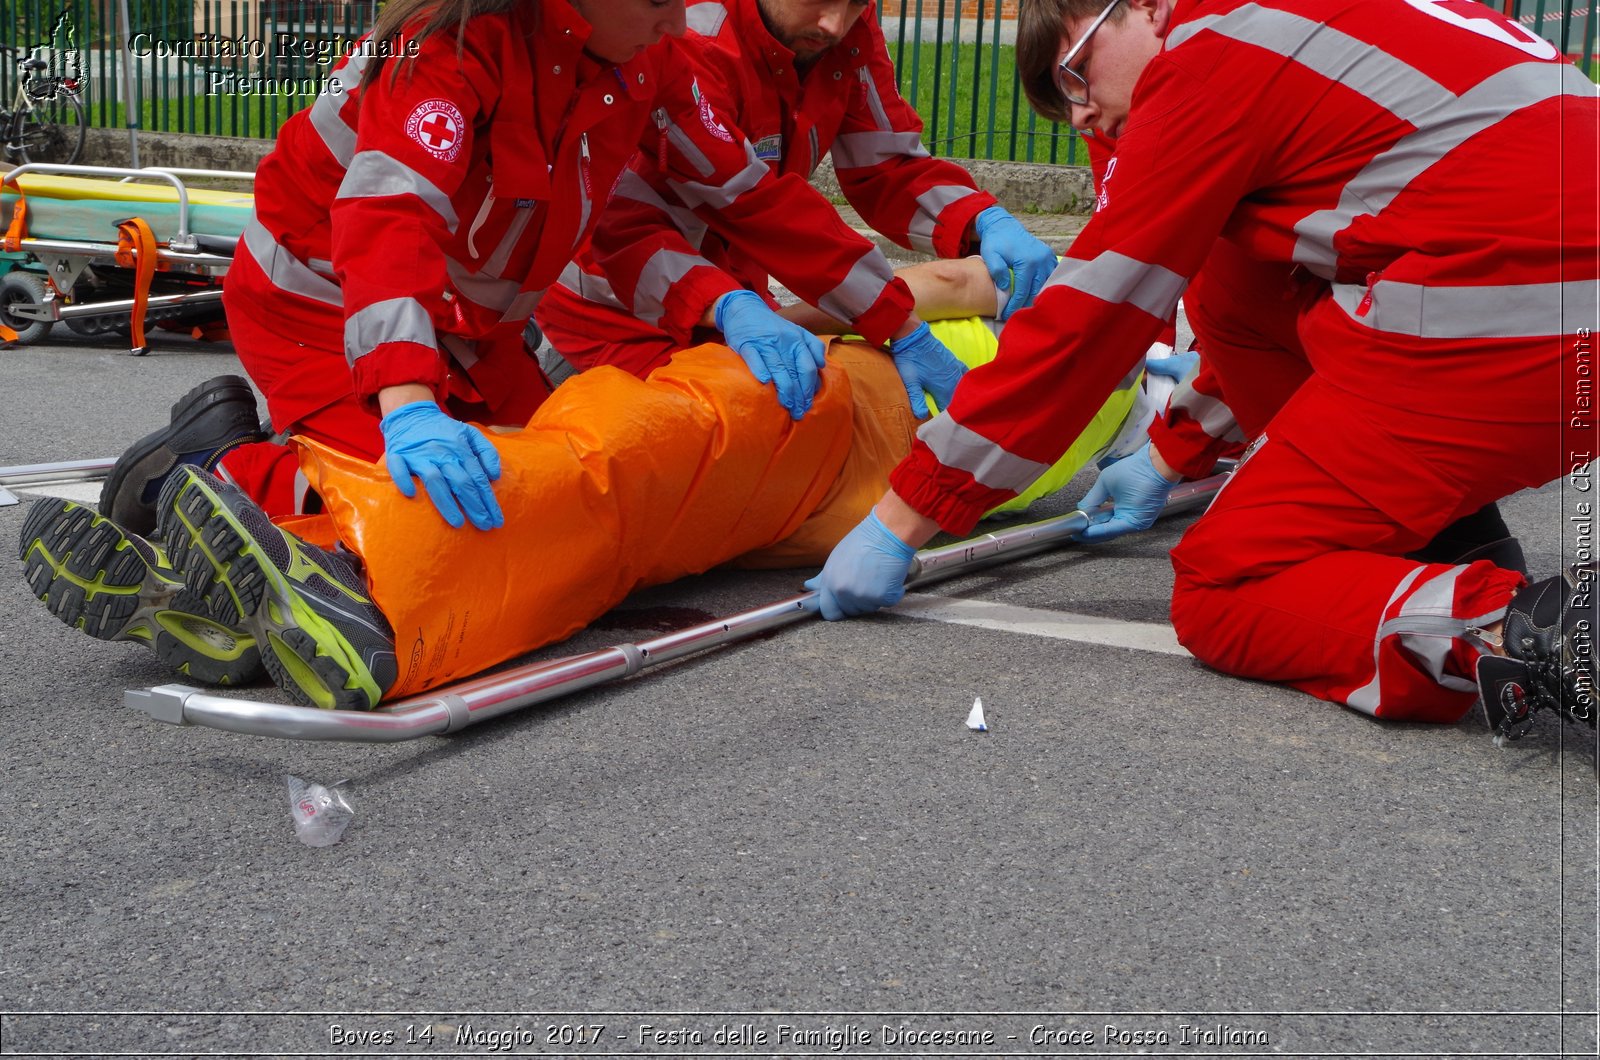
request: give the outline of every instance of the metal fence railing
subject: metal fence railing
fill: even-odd
[[[142,130],[272,138],[288,117],[313,102],[334,62],[370,26],[378,0],[307,2],[300,0],[128,0],[131,31],[121,29],[118,0],[0,0],[10,17],[0,17],[0,44],[24,47],[78,48],[90,121],[95,127],[122,128],[132,123]],[[0,69],[0,99],[10,97],[17,72],[11,63]],[[131,105],[122,69],[124,39],[131,55]]]
[[[78,50],[92,125],[117,129],[134,123],[139,129],[246,137],[272,137],[287,118],[313,101],[338,54],[370,26],[381,0],[127,0],[131,33],[120,28],[119,0],[0,0],[0,45]],[[949,157],[1069,163],[1087,162],[1082,143],[1071,128],[1040,120],[1027,105],[1016,78],[1014,51],[1017,0],[880,0],[879,15],[898,74],[900,89],[923,116],[928,150]],[[1597,76],[1595,0],[1492,0],[1497,7],[1558,46],[1593,77]],[[0,64],[0,99],[11,98],[17,73],[13,64]],[[121,71],[124,38],[132,50],[130,103]]]

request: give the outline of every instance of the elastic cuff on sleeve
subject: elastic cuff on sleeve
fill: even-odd
[[[378,403],[378,393],[386,387],[409,384],[428,386],[436,401],[443,402],[446,377],[446,362],[440,352],[415,343],[396,342],[382,344],[356,361],[352,371],[355,394],[362,408],[376,416],[382,415]]]
[[[1181,420],[1175,424],[1158,415],[1151,423],[1148,432],[1151,442],[1169,466],[1189,479],[1203,478],[1211,472],[1221,452],[1229,444],[1209,437],[1197,423],[1191,420]]]
[[[981,486],[968,473],[942,466],[926,446],[919,441],[913,444],[912,452],[890,473],[890,485],[897,495],[920,514],[935,521],[944,531],[958,535],[969,534],[984,512],[1013,497],[1013,493]]]
[[[895,277],[869,309],[852,322],[858,332],[867,343],[883,346],[914,312],[915,302],[908,285],[900,277]]]
[[[933,238],[935,251],[940,258],[956,258],[968,256],[975,251],[978,244],[967,236],[977,215],[987,208],[999,204],[994,196],[988,192],[978,191],[954,202],[940,214]]]
[[[695,345],[694,333],[706,312],[725,294],[741,289],[741,285],[731,277],[717,269],[709,266],[697,266],[674,284],[665,300],[667,309],[660,321],[660,327],[681,347]]]

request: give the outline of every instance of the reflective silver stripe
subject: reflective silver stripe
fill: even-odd
[[[682,129],[675,122],[671,122],[663,129],[669,140],[684,156],[702,177],[710,176],[714,170],[708,158]]]
[[[1422,665],[1428,674],[1442,687],[1465,692],[1475,689],[1473,681],[1444,672],[1454,638],[1464,636],[1468,623],[1466,619],[1453,617],[1454,594],[1458,577],[1467,568],[1458,566],[1449,569],[1430,579],[1408,598],[1394,617],[1382,622],[1375,633],[1373,654],[1375,671],[1372,680],[1349,695],[1346,700],[1350,706],[1369,714],[1375,714],[1382,704],[1380,659],[1384,640],[1398,635],[1402,648]],[[1387,614],[1397,600],[1406,593],[1427,568],[1420,566],[1403,577],[1382,613]]]
[[[571,262],[564,269],[558,281],[560,285],[570,290],[587,301],[605,305],[632,316],[631,310],[615,293],[606,277],[586,272],[575,262]]]
[[[1337,208],[1308,216],[1295,227],[1300,236],[1293,258],[1327,279],[1337,259],[1332,240],[1357,215],[1377,213],[1405,188],[1409,181],[1444,153],[1515,110],[1562,93],[1593,95],[1594,86],[1573,67],[1544,63],[1519,64],[1486,80],[1461,96],[1406,63],[1346,33],[1293,13],[1247,4],[1225,14],[1208,16],[1178,26],[1167,36],[1166,47],[1173,50],[1206,29],[1236,41],[1257,46],[1289,59],[1367,98],[1417,129],[1375,158],[1343,191]],[[1567,87],[1558,92],[1553,77],[1543,72],[1562,68]]]
[[[435,331],[430,315],[420,302],[411,298],[395,298],[374,303],[346,318],[344,329],[344,342],[346,358],[351,365],[381,344],[393,342],[410,342],[432,349],[437,349]]]
[[[537,307],[544,297],[545,290],[520,291],[508,307],[502,316],[502,322],[525,320],[532,316]]]
[[[706,36],[716,36],[728,16],[727,8],[719,3],[698,3],[689,6],[686,12],[686,24],[689,29]]]
[[[440,336],[441,343],[451,360],[465,370],[470,370],[480,359],[476,350],[476,342],[454,334],[446,333]]]
[[[1176,27],[1167,38],[1166,48],[1171,51],[1206,28],[1235,41],[1257,46],[1291,60],[1362,95],[1400,117],[1443,104],[1454,96],[1447,89],[1411,66],[1373,46],[1325,24],[1289,12],[1247,4],[1225,14],[1203,17]]]
[[[1599,280],[1496,286],[1424,286],[1380,279],[1371,289],[1371,299],[1364,316],[1358,312],[1369,289],[1360,285],[1332,284],[1332,297],[1353,323],[1378,331],[1430,339],[1540,338],[1571,332],[1574,323],[1592,327]]]
[[[893,127],[888,117],[878,90],[878,86],[872,77],[869,69],[864,66],[857,68],[857,76],[862,85],[864,94],[875,121],[880,131],[892,131]]]
[[[616,190],[617,197],[648,205],[667,214],[688,242],[697,250],[702,246],[708,227],[696,214],[679,203],[667,201],[633,169],[625,170]]]
[[[340,117],[340,111],[354,89],[359,85],[362,73],[371,56],[362,50],[352,55],[346,64],[329,76],[328,83],[311,108],[310,122],[334,158],[343,166],[349,166],[355,151],[356,131]]]
[[[744,193],[757,185],[770,171],[766,163],[756,156],[753,146],[746,140],[744,145],[746,154],[746,165],[721,185],[714,185],[695,182],[669,182],[674,191],[690,209],[705,204],[717,210],[728,208]]]
[[[1018,457],[975,432],[957,423],[947,414],[939,414],[921,427],[916,433],[944,466],[966,471],[982,486],[1021,493],[1045,472],[1050,465]]]
[[[336,199],[348,199],[393,196],[409,194],[417,196],[441,218],[450,232],[454,234],[458,224],[458,218],[449,197],[439,187],[405,164],[381,152],[368,150],[358,153],[351,161],[336,195]]]
[[[253,217],[243,231],[242,238],[251,255],[274,286],[287,292],[337,307],[342,306],[342,292],[336,284],[314,272],[277,243],[271,233]]]
[[[1198,424],[1207,436],[1221,440],[1242,440],[1243,436],[1230,409],[1219,399],[1196,391],[1190,381],[1184,381],[1172,395],[1169,404],[1171,410],[1185,412]]]
[[[518,280],[501,278],[482,272],[474,272],[467,266],[446,256],[446,272],[452,286],[458,294],[478,306],[500,314],[510,306],[520,290],[521,285]]]
[[[879,249],[874,246],[866,251],[852,266],[844,280],[833,289],[819,299],[818,308],[833,317],[848,321],[854,321],[871,308],[894,278],[893,270]]]
[[[1188,282],[1183,276],[1160,266],[1144,262],[1114,251],[1105,251],[1088,261],[1068,258],[1062,260],[1044,286],[1066,286],[1114,304],[1130,304],[1152,315],[1165,319],[1172,314]]]
[[[957,185],[941,185],[928,189],[916,198],[918,210],[908,225],[908,239],[912,248],[928,253],[936,253],[933,241],[939,215],[952,204],[970,195],[979,193],[974,188]]]
[[[481,268],[480,273],[494,277],[504,276],[509,259],[516,245],[529,224],[535,211],[534,207],[518,207],[498,246]],[[585,217],[587,214],[587,199],[585,199]]]
[[[1501,71],[1464,93],[1422,113],[1410,107],[1396,114],[1418,128],[1372,159],[1343,187],[1337,207],[1309,214],[1294,227],[1299,237],[1293,253],[1294,259],[1326,277],[1331,277],[1337,260],[1333,239],[1359,216],[1379,213],[1428,167],[1473,136],[1497,124],[1512,113],[1558,96],[1593,98],[1597,87],[1572,65],[1528,62]]]
[[[863,168],[876,165],[886,160],[899,157],[919,158],[929,156],[917,132],[874,132],[842,134],[833,144],[830,153],[837,168]]]
[[[707,260],[698,256],[669,250],[658,250],[646,263],[641,273],[634,297],[633,313],[639,320],[656,327],[665,313],[664,301],[674,284],[695,267],[711,265]]]

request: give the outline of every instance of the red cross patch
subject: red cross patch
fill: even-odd
[[[422,101],[413,109],[406,122],[405,133],[431,154],[442,161],[451,162],[458,156],[464,138],[466,123],[461,111],[450,101],[440,98]]]

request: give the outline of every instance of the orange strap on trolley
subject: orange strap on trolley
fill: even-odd
[[[0,250],[9,253],[20,252],[22,239],[26,237],[26,221],[27,209],[25,199],[19,183],[16,187],[17,199],[9,226],[0,240]]]
[[[141,356],[148,352],[145,334],[144,321],[148,298],[157,263],[157,247],[155,237],[148,223],[138,216],[118,221],[118,247],[115,257],[117,265],[135,269],[133,304],[131,316],[132,347],[130,351],[133,356]]]
[[[0,240],[0,249],[10,254],[20,251],[21,240],[25,237],[26,223],[26,206],[20,185],[17,185],[17,199],[9,226]],[[18,333],[0,322],[0,345],[8,345],[17,341]]]

